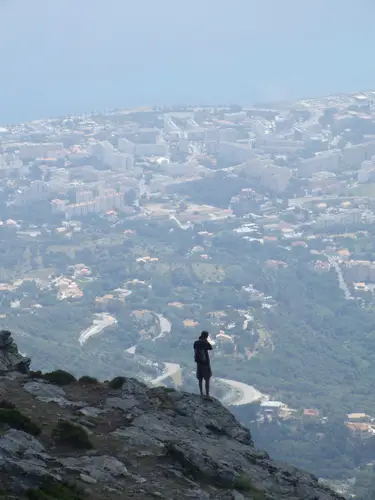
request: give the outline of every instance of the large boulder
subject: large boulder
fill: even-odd
[[[29,372],[30,363],[30,359],[23,356],[19,353],[17,346],[13,340],[10,332],[6,330],[2,330],[0,333],[0,374],[6,374],[12,372],[19,372],[25,374]]]

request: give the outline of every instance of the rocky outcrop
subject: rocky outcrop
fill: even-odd
[[[249,430],[242,426],[227,409],[216,400],[203,399],[195,395],[162,388],[150,388],[134,379],[124,379],[121,387],[112,388],[116,384],[73,381],[62,388],[27,374],[19,374],[14,377],[0,377],[0,483],[7,494],[25,500],[32,490],[42,498],[45,484],[65,484],[64,488],[74,488],[73,499],[115,499],[132,498],[143,499],[162,498],[170,500],[196,499],[219,500],[340,500],[340,496],[322,486],[314,476],[271,460],[266,453],[255,448]],[[47,498],[70,498],[70,496],[58,497],[58,487],[56,495]],[[64,433],[57,436],[57,429],[64,429]]]
[[[30,359],[23,357],[18,351],[17,345],[14,342],[10,332],[3,329],[0,333],[0,373],[3,374],[8,373],[15,372],[28,373],[30,364]]]

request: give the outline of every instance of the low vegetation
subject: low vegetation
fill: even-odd
[[[109,387],[116,390],[122,388],[125,382],[125,377],[119,376],[117,377],[116,377],[109,382]]]
[[[89,438],[87,433],[84,428],[78,425],[72,423],[68,421],[59,421],[57,425],[52,432],[52,437],[56,444],[62,446],[66,446],[75,448],[80,449],[92,449],[93,445]]]
[[[82,492],[77,488],[75,486],[65,482],[61,482],[49,480],[44,482],[39,488],[35,488],[27,490],[27,498],[30,500],[84,500],[84,496]]]
[[[11,402],[5,399],[4,399],[0,401],[0,409],[15,409],[15,405]]]
[[[265,492],[256,488],[252,481],[246,474],[242,473],[237,478],[234,483],[234,488],[239,491],[243,492],[247,492],[251,493],[252,499],[255,500],[266,500]]]
[[[34,436],[38,436],[41,432],[41,430],[39,426],[30,420],[27,416],[23,414],[18,410],[14,408],[0,408],[0,425],[4,424],[12,428],[24,431],[25,432]]]
[[[76,381],[76,378],[71,374],[70,373],[63,370],[57,370],[52,372],[46,373],[42,375],[42,378],[53,384],[61,386],[68,385]]]
[[[98,380],[96,378],[89,376],[83,376],[79,379],[79,383],[81,384],[88,385],[93,385],[98,384]]]

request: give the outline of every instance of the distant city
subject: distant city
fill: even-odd
[[[67,369],[77,376],[89,374],[105,379],[121,374],[141,378],[151,384],[196,390],[191,349],[198,332],[205,328],[213,345],[213,393],[253,427],[258,440],[275,453],[275,457],[298,464],[326,479],[340,481],[353,475],[371,459],[361,451],[363,442],[375,439],[374,371],[369,369],[373,361],[375,286],[375,90],[313,99],[251,105],[147,106],[32,121],[0,128],[0,326],[12,332],[22,353],[30,357],[40,370]],[[326,471],[327,451],[332,449],[339,464],[334,471]],[[352,485],[344,481],[337,489],[352,494]],[[339,443],[348,443],[348,452],[339,449]],[[289,456],[290,443],[297,446]]]

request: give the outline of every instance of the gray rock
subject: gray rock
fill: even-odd
[[[80,479],[85,482],[89,484],[96,484],[97,482],[98,481],[94,478],[86,474],[82,473],[80,475]]]
[[[84,407],[77,411],[84,416],[94,418],[98,417],[100,414],[105,412],[106,410],[101,409],[93,407]]]
[[[65,397],[66,393],[62,387],[56,385],[43,382],[34,381],[24,384],[24,389],[31,394],[36,397],[39,401],[47,403],[54,403],[58,404],[61,408],[76,407],[83,407],[87,404],[83,402],[74,402],[70,401]]]
[[[67,468],[87,475],[98,481],[110,482],[115,480],[116,477],[129,476],[127,469],[124,464],[114,457],[106,456],[83,456],[81,457],[70,457],[61,459],[61,463]]]
[[[66,392],[62,387],[55,385],[43,382],[31,381],[33,382],[28,382],[24,385],[24,389],[28,392],[34,396],[38,398],[52,399],[56,398],[63,398],[66,396]]]
[[[134,378],[127,378],[124,383],[122,387],[122,397],[126,397],[130,395],[138,396],[137,400],[139,400],[139,396],[145,396],[146,393],[148,389],[147,385]]]
[[[0,472],[5,473],[10,480],[14,482],[15,489],[24,489],[39,484],[41,478],[50,477],[61,481],[61,476],[49,466],[53,459],[46,453],[42,444],[34,437],[22,431],[11,429],[0,438]]]
[[[313,475],[271,460],[266,453],[255,449],[249,430],[240,425],[233,415],[216,400],[205,400],[195,395],[157,388],[150,388],[135,379],[126,379],[121,390],[114,393],[119,397],[106,397],[113,394],[112,390],[93,408],[82,402],[69,401],[67,394],[63,388],[41,381],[27,381],[23,389],[45,404],[46,413],[49,401],[73,409],[64,413],[63,418],[85,424],[84,417],[95,417],[111,408],[123,411],[113,411],[115,417],[105,425],[99,420],[96,427],[98,434],[97,447],[83,455],[75,451],[77,456],[54,458],[48,454],[40,441],[24,432],[12,429],[0,437],[0,477],[9,479],[14,491],[38,485],[45,477],[66,478],[74,474],[89,485],[94,485],[99,495],[106,496],[105,489],[121,493],[123,498],[141,498],[146,491],[162,491],[163,498],[174,500],[185,498],[201,500],[241,500],[258,496],[270,500],[343,500],[341,496],[321,485]],[[8,332],[0,332],[0,362],[1,386],[6,390],[9,377],[19,377],[19,373],[14,371],[20,356]],[[121,420],[121,426],[108,437],[104,434]],[[121,449],[117,458],[103,453],[115,453],[120,442]],[[43,409],[43,404],[38,403],[38,410]],[[251,495],[258,489],[260,495]],[[130,471],[120,459],[126,461]]]
[[[30,365],[30,359],[22,356],[18,351],[17,345],[14,342],[10,332],[2,330],[0,333],[0,374],[5,374],[11,372],[17,372],[25,374],[28,373]]]
[[[245,496],[240,493],[234,490],[232,493],[232,500],[245,500]]]
[[[193,489],[195,490],[190,490],[185,493],[186,497],[196,500],[210,500],[210,498],[211,498],[209,494],[200,489]]]
[[[0,439],[0,452],[9,456],[16,455],[21,455],[27,453],[37,456],[45,452],[44,446],[35,438],[29,434],[19,430],[11,429],[3,435]]]
[[[123,438],[126,444],[126,448],[130,447],[139,448],[141,447],[149,449],[148,448],[162,447],[162,442],[158,439],[145,433],[138,428],[134,427],[129,427],[122,429],[118,429],[111,434],[119,438]]]
[[[135,483],[142,484],[143,484],[147,482],[147,479],[143,477],[137,475],[133,475],[132,478],[137,482]]]
[[[105,404],[107,406],[111,408],[115,408],[120,409],[124,411],[128,411],[128,410],[137,406],[138,402],[134,397],[128,397],[124,396],[126,397],[111,397],[106,399]]]
[[[0,332],[0,349],[3,349],[10,345],[13,341],[11,335],[12,334],[8,331],[4,331],[4,330]]]

